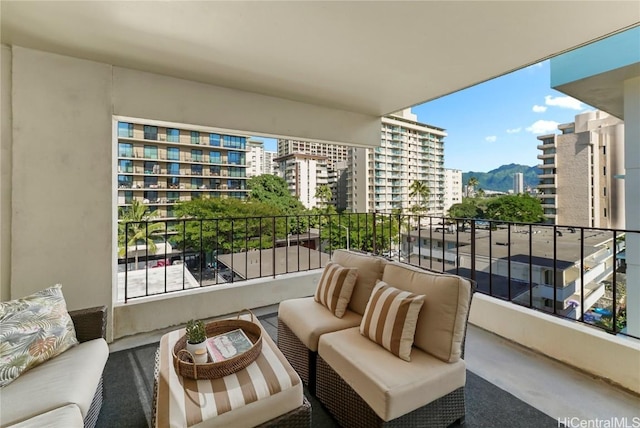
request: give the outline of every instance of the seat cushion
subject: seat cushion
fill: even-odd
[[[356,391],[381,419],[388,421],[404,415],[464,386],[466,381],[466,369],[463,359],[453,363],[446,363],[417,348],[412,349],[410,363],[398,358],[360,334],[358,327],[322,335],[319,342],[318,354],[326,362]]]
[[[392,287],[380,280],[374,288],[360,326],[360,334],[372,340],[403,360],[410,361],[410,354],[413,342],[416,324],[420,310],[424,301],[424,296],[415,294]]]
[[[31,428],[54,427],[77,428],[85,427],[82,415],[77,405],[73,404],[70,404],[63,407],[52,410],[11,426],[11,428]]]
[[[314,297],[315,301],[325,306],[338,318],[342,318],[349,303],[358,273],[357,268],[352,268],[344,267],[335,262],[331,261],[325,266],[322,276],[319,281]]]
[[[279,306],[278,318],[288,326],[292,331],[308,349],[315,352],[318,348],[318,341],[321,335],[327,333],[358,326],[362,318],[361,316],[351,311],[347,310],[342,318],[337,318],[325,307],[315,301],[313,297],[292,299],[281,302]]]
[[[353,267],[358,269],[358,275],[348,307],[352,311],[360,315],[363,315],[372,290],[378,280],[382,279],[383,270],[387,261],[380,257],[343,250],[336,250],[332,256],[332,260],[341,265],[347,267]]]
[[[45,412],[70,404],[75,404],[79,407],[83,420],[87,414],[99,383],[109,352],[108,345],[104,339],[96,339],[78,345],[34,368],[26,372],[10,384],[0,390],[0,422],[2,426],[19,422]]]
[[[432,272],[409,265],[390,261],[385,267],[382,280],[388,284],[397,288],[425,296],[424,304],[418,318],[414,341],[414,345],[446,362],[453,362],[459,360],[462,354],[462,347],[471,297],[471,282],[459,276]]]

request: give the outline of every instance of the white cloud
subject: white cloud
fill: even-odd
[[[545,106],[535,105],[532,107],[532,111],[538,113],[542,113],[546,111],[547,109],[547,107]]]
[[[509,134],[513,134],[518,133],[523,129],[520,127],[516,128],[508,129],[505,131]]]
[[[489,136],[485,137],[485,141],[493,143],[494,142],[496,142],[497,138],[497,136],[493,135],[491,136]]]
[[[526,128],[527,131],[536,134],[543,134],[552,133],[557,130],[558,122],[545,120],[538,120],[529,127]]]
[[[548,95],[545,98],[545,104],[548,106],[554,106],[562,108],[566,108],[576,110],[582,110],[585,108],[582,103],[578,100],[574,98],[567,96],[563,96],[555,97]]]

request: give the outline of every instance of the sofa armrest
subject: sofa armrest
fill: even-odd
[[[107,306],[102,306],[100,307],[96,307],[72,311],[68,311],[74,323],[77,338],[80,343],[87,341],[100,338],[106,338]]]

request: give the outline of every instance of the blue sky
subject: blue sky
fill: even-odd
[[[540,63],[427,103],[416,106],[412,109],[420,122],[446,129],[448,135],[445,139],[445,167],[471,171],[485,172],[505,164],[514,163],[532,166],[538,164],[537,136],[557,132],[557,124],[573,122],[575,115],[593,108],[550,88],[549,60]],[[263,138],[267,150],[276,150],[276,140]]]

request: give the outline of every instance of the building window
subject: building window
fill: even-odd
[[[158,186],[158,177],[156,176],[150,176],[148,177],[144,177],[144,188],[157,188]]]
[[[219,166],[211,166],[210,169],[210,175],[215,176],[219,176],[221,173],[221,167]]]
[[[191,153],[192,161],[199,162],[203,161],[202,160],[203,152],[202,150],[197,150],[193,149],[195,150],[191,150]]]
[[[178,202],[180,198],[179,193],[180,192],[169,191],[171,192],[167,192],[167,201],[170,203]]]
[[[167,171],[169,175],[180,175],[180,165],[177,163],[169,163],[167,167],[168,169],[168,171]]]
[[[200,133],[197,131],[191,131],[191,144],[200,144]]]
[[[227,183],[228,185],[228,189],[232,190],[236,190],[245,189],[245,180],[243,180],[229,179]]]
[[[121,173],[132,173],[133,171],[133,162],[130,160],[119,160],[118,163],[118,172]]]
[[[180,131],[177,129],[169,128],[168,127],[166,131],[167,135],[167,141],[170,142],[179,142],[180,136]]]
[[[144,163],[144,173],[147,174],[159,174],[160,172],[160,168],[158,162],[146,161]]]
[[[229,148],[244,149],[245,149],[246,145],[246,138],[244,137],[224,135],[223,138],[224,146]]]
[[[194,175],[202,175],[202,171],[203,171],[202,165],[197,165],[193,164],[195,165],[191,165],[191,174]]]
[[[118,175],[118,188],[132,188],[133,178],[132,176],[122,175]]]
[[[210,154],[210,163],[222,163],[221,156],[221,152],[217,151],[211,151]]]
[[[245,177],[246,175],[246,170],[245,168],[233,167],[228,167],[229,176],[232,177]]]
[[[169,177],[167,180],[167,187],[170,189],[176,189],[180,188],[180,179],[177,177]]]
[[[144,158],[153,159],[158,159],[158,150],[157,146],[146,146],[145,144],[144,149]]]
[[[151,140],[157,140],[158,138],[158,127],[154,126],[144,125],[144,139]]]
[[[118,152],[118,156],[121,157],[133,157],[133,145],[129,143],[119,143],[118,146],[119,151]]]
[[[212,189],[218,189],[220,188],[221,180],[219,179],[210,179],[209,182],[209,187]]]
[[[178,148],[170,147],[167,150],[167,159],[170,160],[180,160],[180,152]]]
[[[145,203],[157,203],[158,201],[158,192],[156,191],[145,191],[144,194]],[[149,212],[150,211],[152,211],[150,206]]]
[[[127,138],[131,138],[133,137],[133,133],[134,127],[133,123],[122,122],[118,122],[118,136],[121,137]]]
[[[191,178],[191,185],[192,189],[200,189],[203,184],[203,179],[201,178]]]
[[[245,153],[239,152],[230,151],[228,154],[228,163],[234,165],[244,165],[245,163]]]
[[[131,204],[133,200],[133,192],[131,191],[125,191],[124,193],[125,203],[127,204]]]
[[[220,135],[211,133],[209,136],[210,145],[213,146],[220,146]]]

